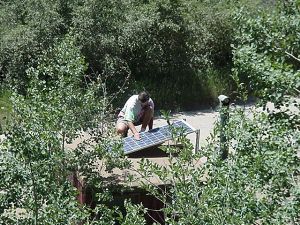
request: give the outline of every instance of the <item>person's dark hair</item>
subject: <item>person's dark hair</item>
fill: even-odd
[[[149,100],[150,96],[148,92],[144,91],[143,91],[139,93],[138,98],[142,103],[144,103]]]

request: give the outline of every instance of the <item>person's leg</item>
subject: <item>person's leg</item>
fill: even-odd
[[[153,115],[152,118],[150,120],[149,125],[148,123],[149,130],[153,129]]]
[[[154,110],[150,107],[149,107],[145,110],[142,120],[142,124],[141,131],[145,131],[147,126],[149,126],[149,130],[153,128],[153,118]]]
[[[126,122],[121,119],[123,118],[120,118],[117,122],[116,126],[116,130],[117,134],[121,135],[123,137],[127,137],[128,131],[128,126]]]

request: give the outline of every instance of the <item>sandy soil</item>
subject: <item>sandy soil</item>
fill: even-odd
[[[216,122],[218,122],[219,116],[219,112],[215,110],[211,109],[204,109],[202,110],[181,112],[171,115],[171,121],[176,120],[184,120],[192,127],[196,130],[200,130],[200,135],[199,142],[200,148],[204,145],[206,141],[213,129]],[[252,114],[251,111],[253,110],[260,111],[264,111],[270,113],[276,111],[272,103],[267,103],[267,109],[263,110],[262,108],[255,108],[254,104],[248,104],[244,106],[238,105],[233,105],[230,107],[245,107],[247,114],[250,118]],[[159,127],[167,125],[167,121],[161,117],[156,116],[154,120],[153,128]],[[77,144],[81,142],[85,139],[89,139],[89,135],[86,133],[84,133],[81,138],[77,139],[71,144],[67,144],[67,147],[72,148],[76,148]],[[195,146],[196,144],[196,134],[195,132],[188,135],[187,136]],[[299,108],[295,107],[288,107],[293,111],[300,113]],[[141,126],[137,126],[137,130],[140,130]],[[128,135],[133,135],[129,130]],[[296,100],[300,102],[300,99],[296,99]]]
[[[217,120],[219,115],[219,113],[213,110],[201,110],[197,111],[191,111],[181,112],[174,114],[171,115],[171,121],[178,120],[184,120],[192,127],[196,130],[200,129],[200,133],[199,144],[200,146],[205,143],[206,140],[209,136],[212,130],[213,130],[214,124]],[[73,143],[69,144],[65,144],[67,148],[75,148],[78,144],[84,140],[89,139],[89,136],[90,137],[88,133],[83,133],[80,138],[75,139]],[[154,119],[154,123],[153,128],[161,127],[162,126],[167,125],[167,124],[166,120],[161,117],[155,117]],[[195,147],[196,144],[196,134],[195,132],[188,135],[187,136],[188,140],[189,138]],[[133,134],[129,130],[128,134],[129,136]],[[139,125],[136,130],[140,130],[141,125],[140,127]]]

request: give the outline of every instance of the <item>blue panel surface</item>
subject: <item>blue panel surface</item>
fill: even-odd
[[[143,149],[164,143],[164,142],[172,139],[172,134],[176,136],[178,136],[182,134],[185,135],[191,133],[195,131],[195,129],[193,128],[184,121],[177,121],[173,123],[173,124],[160,127],[150,130],[149,131],[140,133],[140,135],[141,139],[139,140],[134,139],[134,137],[127,137],[123,139],[123,147],[125,154],[127,154]]]

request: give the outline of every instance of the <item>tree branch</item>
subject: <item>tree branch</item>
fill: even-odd
[[[281,48],[277,47],[275,47],[276,50],[285,51],[283,52],[297,61],[300,62],[300,59],[295,56],[292,54],[288,52]]]
[[[285,52],[286,54],[299,62],[300,62],[300,59],[296,57],[290,53],[289,54],[286,50]]]

